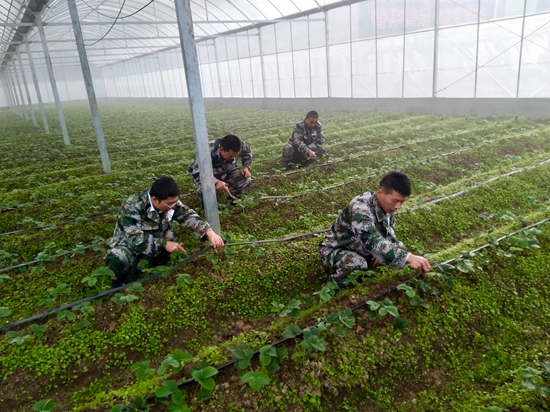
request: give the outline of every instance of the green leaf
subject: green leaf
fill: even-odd
[[[81,283],[87,283],[90,287],[95,285],[96,284],[98,280],[96,277],[92,276],[87,276],[82,279],[81,278]]]
[[[48,412],[52,410],[57,404],[50,399],[46,399],[38,402],[33,405],[33,409],[36,411],[41,412]]]
[[[10,315],[11,315],[11,311],[6,307],[0,307],[0,318],[7,317]]]
[[[407,320],[404,318],[398,317],[398,316],[394,318],[393,324],[394,328],[398,330],[402,333],[405,333],[407,329],[406,327],[407,325]]]
[[[31,326],[30,324],[30,330],[34,332],[35,336],[40,337],[42,337],[44,332],[46,331],[47,327],[36,324],[32,324]]]
[[[166,398],[172,394],[172,390],[168,387],[164,386],[162,386],[155,392],[155,396],[158,398]]]
[[[332,332],[336,333],[339,337],[344,338],[347,332],[347,331],[344,327],[340,325],[341,326],[336,326],[331,329]]]
[[[499,407],[495,406],[491,406],[491,407],[484,408],[482,412],[502,412],[502,409]]]
[[[248,372],[243,375],[241,379],[244,383],[248,383],[253,390],[258,391],[265,385],[269,384],[270,380],[268,376],[263,372]]]
[[[90,322],[87,320],[83,320],[83,321],[75,325],[70,329],[73,331],[77,331],[82,329],[90,325]]]
[[[215,382],[211,377],[217,374],[218,370],[211,366],[206,366],[205,368],[193,371],[192,376],[202,387],[210,391],[212,391],[215,387]]]
[[[192,279],[190,275],[188,274],[179,274],[177,278],[176,277],[176,282],[177,286],[181,286],[185,284],[189,285],[192,283]]]
[[[110,410],[110,412],[122,412],[124,407],[124,405],[120,404],[113,406]]]
[[[309,336],[307,340],[310,345],[314,348],[320,351],[325,351],[324,341],[321,337],[314,335],[310,336]]]
[[[141,282],[136,282],[132,284],[125,290],[127,290],[137,292],[143,292],[144,290],[144,289]]]
[[[210,390],[207,389],[203,387],[201,387],[198,393],[197,397],[197,401],[200,402],[210,399],[212,395]]]
[[[375,312],[380,308],[380,304],[377,302],[370,300],[366,302],[369,306],[370,311]]]
[[[30,335],[26,335],[24,331],[8,331],[6,334],[6,338],[7,338],[9,343],[12,344],[16,344],[20,345],[24,343],[24,341],[30,338]]]
[[[98,277],[100,276],[104,276],[113,277],[116,275],[115,274],[112,270],[107,267],[104,266],[92,272],[92,276]]]
[[[398,309],[394,306],[389,305],[385,307],[388,313],[390,313],[392,316],[397,317],[398,315]]]
[[[288,338],[293,338],[300,335],[302,332],[302,331],[297,325],[293,324],[294,325],[288,325],[283,333],[283,337]]]
[[[540,385],[538,389],[539,389],[539,393],[544,397],[548,397],[550,394],[550,388],[544,385]]]
[[[519,373],[519,377],[522,379],[531,378],[537,376],[541,374],[541,371],[535,369],[530,367],[526,368],[525,368]]]
[[[159,367],[157,371],[158,376],[159,375],[163,375],[169,367],[173,367],[171,368],[176,369],[180,368],[180,364],[177,360],[170,356],[170,357],[164,360]]]
[[[0,283],[3,283],[5,281],[11,280],[11,277],[7,275],[3,274],[0,274]]]
[[[525,379],[522,381],[522,385],[525,389],[532,390],[536,389],[537,385],[530,379]]]
[[[193,360],[193,356],[188,353],[184,352],[180,349],[176,349],[171,353],[172,357],[180,362],[180,363],[192,361]]]

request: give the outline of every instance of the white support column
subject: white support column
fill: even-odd
[[[377,0],[375,0],[374,2],[375,8],[374,6],[375,24],[374,22],[375,28],[375,40],[374,38],[375,44],[375,97],[378,98],[379,96],[379,89],[378,68],[378,35],[377,14],[378,10],[377,5]]]
[[[439,37],[439,24],[440,4],[440,0],[435,0],[435,9],[434,40],[434,49],[433,72],[432,95],[432,97],[437,97],[438,73],[438,59]]]
[[[75,0],[67,0],[71,17],[71,19],[80,61],[88,98],[89,103],[92,114],[94,126],[104,172],[109,173],[111,172],[111,168],[100,117],[90,69],[88,61],[83,38]]]
[[[406,0],[404,0],[404,8],[403,29],[403,49],[402,70],[402,93],[401,98],[404,98],[405,84],[405,69],[406,59],[405,60],[406,53],[406,11],[407,13],[406,4]]]
[[[477,21],[476,45],[475,67],[474,82],[474,93],[473,97],[476,98],[477,96],[478,70],[479,66],[479,46],[480,20],[481,4],[481,0],[478,0]]]
[[[25,35],[25,44],[30,67],[36,94],[42,118],[44,129],[46,133],[49,133],[49,128],[45,112],[41,94],[38,80],[31,51],[30,50],[28,39],[28,35]]]
[[[17,53],[17,58],[19,62],[20,69],[21,71],[22,81],[24,85],[27,97],[29,108],[31,114],[31,118],[34,125],[37,126],[36,116],[35,115],[30,93],[24,70],[24,69],[19,51]]]
[[[17,112],[18,116],[23,117],[23,114],[21,110],[21,105],[19,101],[19,97],[18,97],[14,80],[12,72],[10,70],[9,63],[7,66],[8,81],[12,92],[12,96],[14,100],[16,114]]]
[[[330,51],[329,42],[330,38],[329,33],[329,23],[328,12],[324,9],[325,23],[325,46],[326,54],[327,76],[327,97],[332,97],[331,77],[330,62]]]
[[[15,61],[12,61],[13,65],[13,72],[19,93],[20,99],[21,99],[24,116],[25,120],[29,121],[29,117],[27,111],[27,105],[25,101],[19,77],[17,74],[17,70],[16,68]]]
[[[65,145],[70,145],[70,142],[65,120],[57,87],[50,55],[42,23],[41,17],[38,13],[36,16],[36,21],[39,33],[41,40],[45,60],[49,76],[52,92],[55,102],[61,129]]]
[[[525,23],[525,19],[527,4],[527,0],[524,0],[523,16],[522,27],[521,37],[520,50],[519,60],[518,67],[517,86],[516,91],[516,96],[514,97],[518,98],[519,96],[520,85],[521,71],[522,58],[523,52],[524,37]]]
[[[175,4],[185,72],[190,105],[195,142],[200,171],[200,178],[206,217],[212,228],[217,234],[221,233],[212,165],[208,141],[208,137],[205,114],[204,98],[203,98],[198,64],[196,44],[195,42],[191,14],[190,0],[175,0]]]
[[[10,85],[9,84],[7,76],[7,72],[5,72],[5,76],[3,77],[2,78],[3,83],[6,96],[12,112],[17,113],[15,109],[15,105],[12,94]]]

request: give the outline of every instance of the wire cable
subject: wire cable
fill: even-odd
[[[119,20],[134,16],[135,15],[147,7],[155,1],[153,0],[152,0],[148,3],[136,11],[128,15],[124,16],[114,17],[106,15],[100,12],[99,11],[99,6],[95,8],[90,5],[85,1],[87,0],[81,0],[84,4],[90,8],[91,10],[96,12],[102,16],[110,19]]]
[[[109,33],[112,29],[116,23],[123,9],[126,2],[126,0],[123,0],[122,6],[121,7],[119,11],[116,19],[115,19],[110,27],[106,33],[99,39],[93,43],[85,46],[89,47],[93,46],[104,39]]]

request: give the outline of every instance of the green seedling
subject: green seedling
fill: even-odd
[[[234,357],[239,360],[235,363],[235,368],[241,371],[247,369],[250,364],[250,362],[254,354],[254,351],[245,345],[241,345],[234,348],[229,348],[230,352],[232,353]]]
[[[193,357],[189,354],[184,352],[179,349],[175,349],[169,357],[164,360],[159,367],[157,371],[158,375],[162,375],[171,368],[173,372],[179,372],[182,368],[184,362],[188,362],[193,360]]]
[[[150,365],[148,361],[141,361],[143,362],[138,362],[133,364],[130,369],[131,371],[136,373],[136,376],[138,380],[146,380],[152,378],[155,374],[155,370],[149,367],[149,365]]]
[[[46,326],[42,326],[37,324],[34,324],[30,325],[30,327],[31,331],[38,337],[42,337],[47,328]]]
[[[185,273],[183,274],[179,274],[176,279],[176,282],[177,286],[189,285],[192,283],[192,279],[190,275]]]
[[[296,325],[288,325],[283,333],[283,337],[288,338],[294,338],[302,334],[302,330]]]
[[[520,371],[519,376],[522,380],[522,387],[528,390],[537,390],[542,398],[547,398],[550,394],[550,390],[549,386],[550,382],[550,362],[543,362],[544,370],[540,370],[529,367],[525,368]],[[545,407],[547,402],[544,402]]]
[[[33,405],[33,410],[37,411],[38,412],[49,412],[53,410],[56,406],[57,404],[50,399],[46,399],[38,402]]]
[[[286,309],[285,309],[278,315],[282,317],[301,318],[300,309],[301,302],[295,299],[292,299],[289,303]]]
[[[332,282],[327,282],[320,291],[314,292],[314,295],[319,295],[322,301],[326,302],[332,298],[336,293],[338,289],[336,285]]]
[[[170,411],[178,410],[182,410],[181,407],[183,407],[184,397],[183,393],[180,390],[176,382],[172,380],[168,380],[163,382],[161,387],[154,393],[156,398],[163,399],[167,398],[169,401],[168,405]]]
[[[0,318],[7,317],[11,315],[11,311],[6,307],[0,307]]]
[[[260,353],[259,358],[262,365],[266,368],[269,373],[274,373],[280,369],[278,362],[287,356],[288,351],[286,347],[276,348],[270,345],[266,345],[260,349]]]
[[[125,295],[121,293],[117,293],[110,299],[113,301],[119,303],[128,303],[138,299],[138,297],[134,295],[128,294],[130,295]]]
[[[270,380],[266,373],[262,372],[248,372],[243,375],[241,379],[243,383],[248,383],[250,387],[255,391],[260,391],[263,386],[269,384]]]
[[[12,344],[22,345],[25,341],[31,337],[30,335],[26,335],[23,331],[9,331],[6,333],[6,337],[9,343]]]
[[[320,351],[325,351],[325,341],[319,336],[319,332],[320,332],[318,328],[314,328],[310,329],[303,330],[304,339],[301,345],[304,350],[308,353],[311,353],[313,349]]]

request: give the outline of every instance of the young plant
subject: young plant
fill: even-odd
[[[161,386],[155,393],[155,397],[159,399],[162,403],[167,404],[170,411],[173,412],[177,411],[179,412],[190,411],[184,404],[184,396],[178,387],[177,383],[172,380],[168,380],[163,382]]]
[[[327,302],[329,300],[335,295],[338,290],[338,287],[332,282],[327,282],[320,291],[314,292],[314,295],[319,295],[319,296],[323,302]]]
[[[49,412],[53,410],[56,406],[57,404],[50,399],[46,399],[38,402],[33,405],[33,410],[37,411],[38,412]]]
[[[173,372],[178,372],[183,368],[183,363],[187,361],[187,362],[192,361],[193,357],[190,354],[186,353],[179,349],[175,349],[168,358],[167,358],[162,362],[157,371],[158,375],[163,375],[170,367]]]
[[[255,391],[260,391],[263,386],[269,384],[270,380],[267,374],[263,372],[257,372],[251,371],[244,374],[241,379],[243,383],[248,383],[250,387]]]
[[[136,373],[136,376],[138,380],[146,380],[151,378],[156,375],[155,374],[155,370],[149,367],[149,362],[147,361],[143,361],[141,362],[137,362],[132,365],[130,369],[131,371]]]
[[[214,389],[216,385],[215,381],[212,377],[218,373],[217,369],[207,364],[203,360],[196,366],[192,366],[190,369],[193,379],[198,382],[201,388],[200,389],[197,396],[197,400],[200,402],[208,399],[211,397],[211,393]]]
[[[233,348],[229,348],[230,352],[232,353],[234,357],[239,360],[235,363],[235,368],[240,371],[242,371],[248,368],[251,360],[254,354],[254,351],[246,346],[241,344],[237,347]]]
[[[548,403],[545,399],[550,396],[550,362],[543,362],[544,370],[538,370],[530,367],[522,369],[519,374],[519,376],[522,380],[522,387],[528,390],[536,390],[541,397],[541,401],[545,410],[547,409]]]
[[[287,356],[288,351],[286,347],[276,348],[270,345],[266,345],[260,349],[260,353],[259,358],[261,363],[266,369],[270,373],[274,373],[280,369],[278,364],[283,358]]]

